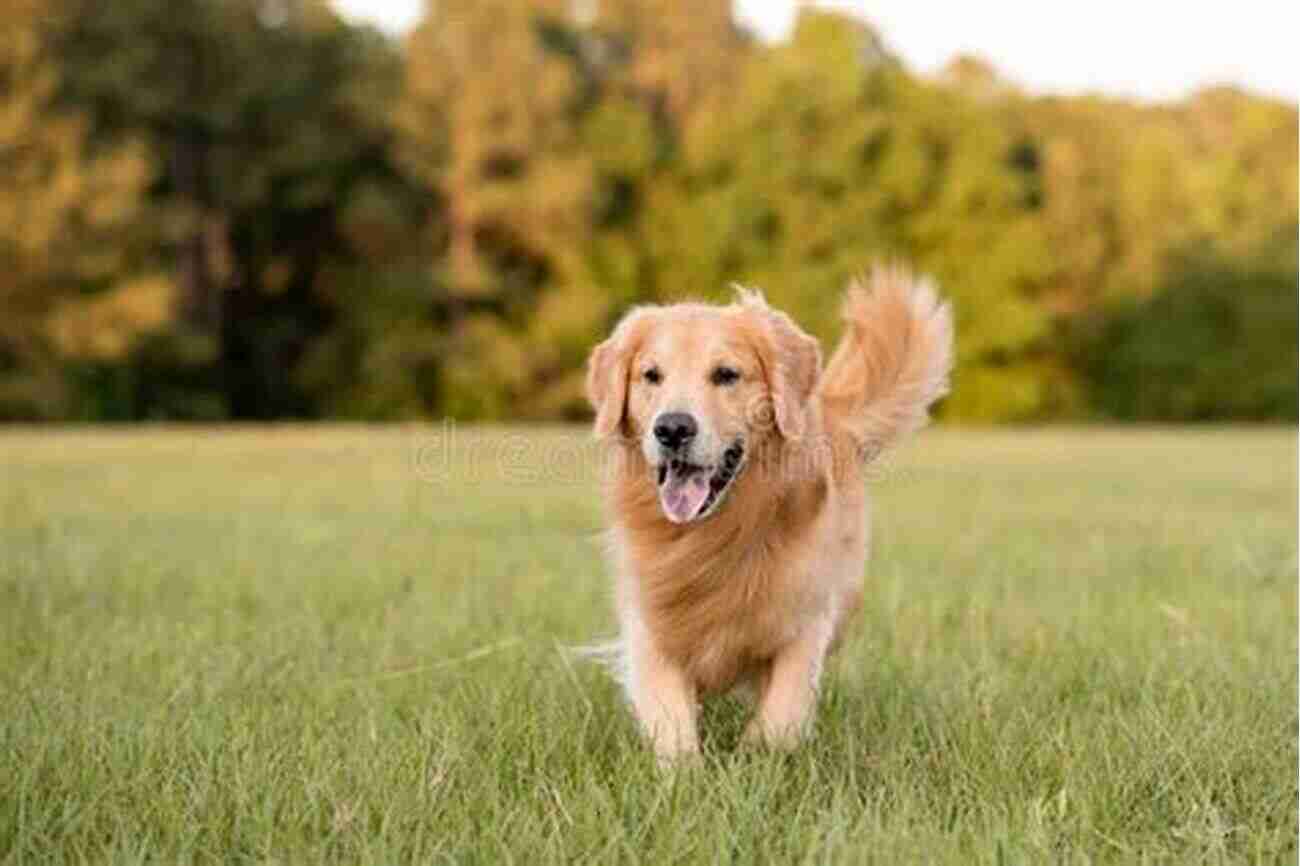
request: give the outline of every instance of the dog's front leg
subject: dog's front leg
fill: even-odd
[[[680,666],[665,658],[642,635],[630,642],[629,675],[627,685],[634,712],[661,763],[671,763],[681,757],[697,753],[699,749],[696,725],[697,703],[694,685]]]
[[[807,630],[780,651],[772,660],[762,684],[756,715],[745,731],[744,740],[749,743],[761,743],[780,748],[790,749],[797,745],[809,728],[816,701],[818,683],[833,631],[830,621],[813,623]]]

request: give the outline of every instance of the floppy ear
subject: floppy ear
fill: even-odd
[[[640,308],[629,312],[615,329],[612,335],[593,349],[587,362],[586,394],[596,413],[594,432],[598,438],[608,437],[622,427],[625,417],[629,373],[628,364],[635,347],[635,340],[641,330],[637,324],[645,319],[646,309]]]
[[[625,410],[627,383],[627,371],[625,358],[620,350],[617,333],[595,347],[588,360],[586,386],[587,397],[595,410],[594,433],[599,438],[608,437],[621,425]]]
[[[779,433],[788,440],[799,439],[805,433],[808,403],[821,371],[821,351],[819,342],[800,328],[786,313],[770,308],[760,293],[741,290],[741,304],[761,319],[764,341],[762,361],[773,403],[773,414]]]

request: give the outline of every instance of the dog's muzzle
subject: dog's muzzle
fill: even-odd
[[[744,465],[746,452],[743,440],[737,439],[724,452],[715,466],[703,466],[678,457],[665,454],[663,460],[655,468],[657,486],[662,510],[670,521],[681,524],[692,522],[708,516],[719,506]]]

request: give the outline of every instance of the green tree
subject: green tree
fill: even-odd
[[[177,288],[174,330],[138,359],[130,415],[271,417],[314,413],[313,394],[298,369],[339,309],[334,276],[360,264],[366,252],[355,230],[374,236],[378,219],[393,233],[410,220],[411,198],[389,155],[388,107],[396,93],[398,65],[390,44],[373,32],[344,26],[321,0],[124,0],[108,4],[83,0],[61,0],[64,24],[60,53],[68,71],[62,98],[90,113],[99,140],[138,135],[149,139],[164,169],[150,196],[150,220],[141,222],[152,263],[172,275]]]
[[[697,111],[721,108],[718,97],[732,90],[743,47],[742,35],[734,24],[731,0],[700,0],[687,4],[666,0],[606,0],[597,4],[596,28],[614,39],[612,47],[626,56],[618,72],[624,83],[662,123],[676,129],[685,124]]]
[[[1125,299],[1090,316],[1079,351],[1079,367],[1085,375],[1097,414],[1109,420],[1178,422],[1224,420],[1297,420],[1297,356],[1296,231],[1295,224],[1246,257],[1226,256],[1212,248],[1191,248],[1175,258],[1164,284],[1147,299]]]
[[[62,70],[53,49],[44,4],[35,0],[7,0],[0,8],[0,119],[0,418],[58,417],[71,411],[59,366],[58,348],[117,355],[139,332],[157,324],[157,286],[125,283],[120,279],[121,247],[117,235],[140,214],[143,191],[150,178],[150,165],[140,141],[125,141],[111,147],[95,148],[84,113],[56,105]],[[110,292],[110,303],[99,302],[93,328],[68,328],[68,311],[85,292]]]
[[[1057,314],[1069,316],[1122,297],[1145,297],[1160,288],[1172,263],[1170,253],[1211,239],[1229,255],[1249,255],[1294,219],[1296,208],[1297,135],[1295,107],[1221,88],[1203,92],[1183,104],[1144,105],[1099,97],[1024,99],[1015,106],[1027,133],[1040,143],[1044,205],[1042,219],[1055,260],[1044,300]]]
[[[954,300],[960,336],[957,387],[947,409],[955,416],[986,418],[1028,417],[1043,411],[1049,399],[1037,352],[1048,325],[1033,296],[1047,263],[1034,215],[1034,168],[1015,161],[1017,143],[991,110],[952,91],[911,77],[870,29],[842,15],[804,12],[791,42],[756,54],[746,64],[727,111],[700,115],[686,132],[683,163],[676,183],[655,189],[649,206],[659,294],[720,293],[732,279],[759,286],[825,338],[837,330],[837,311],[844,284],[878,257],[902,257],[934,275]]]
[[[600,280],[626,267],[629,250],[608,228],[617,221],[624,181],[646,168],[643,137],[652,134],[636,101],[609,93],[610,64],[597,53],[610,45],[569,13],[567,2],[490,1],[436,3],[408,41],[405,91],[396,115],[404,164],[439,196],[443,211],[430,227],[435,310],[445,329],[439,377],[444,410],[461,416],[554,415],[582,407],[578,375],[586,349],[607,318],[608,303]]]

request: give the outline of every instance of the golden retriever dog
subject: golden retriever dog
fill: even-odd
[[[843,339],[824,368],[819,343],[755,292],[739,289],[737,300],[726,307],[694,303],[632,309],[589,357],[586,391],[596,411],[595,432],[612,448],[607,496],[620,635],[605,651],[611,656],[637,719],[662,762],[698,752],[697,705],[702,695],[751,686],[758,702],[745,741],[793,747],[808,730],[824,661],[861,599],[869,533],[865,467],[882,450],[926,422],[928,407],[947,391],[952,354],[952,316],[929,283],[893,265],[879,268],[847,290]]]

